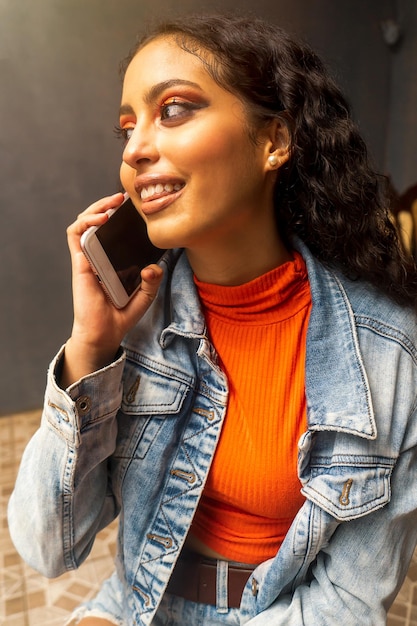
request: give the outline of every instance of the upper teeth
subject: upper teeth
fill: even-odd
[[[155,185],[150,185],[141,189],[140,195],[142,200],[144,200],[156,194],[160,194],[164,191],[169,193],[173,191],[178,191],[181,189],[182,185],[178,183],[174,184],[169,183],[163,184],[159,183]]]

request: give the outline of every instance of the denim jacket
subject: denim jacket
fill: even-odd
[[[9,505],[9,527],[14,542],[25,561],[48,577],[79,566],[90,552],[96,533],[120,514],[117,568],[124,590],[123,603],[133,624],[149,626],[187,534],[208,474],[226,411],[228,386],[209,338],[185,253],[171,250],[162,261],[167,268],[156,300],[138,325],[128,335],[115,363],[82,379],[65,391],[55,383],[61,352],[51,364],[41,426],[27,446]],[[381,625],[407,571],[417,538],[417,439],[416,398],[417,384],[416,317],[411,310],[397,306],[366,283],[352,281],[322,266],[303,245],[297,244],[306,262],[313,302],[307,337],[306,370],[307,430],[299,442],[298,472],[305,500],[275,557],[257,566],[245,589],[241,604],[241,623],[256,626]]]

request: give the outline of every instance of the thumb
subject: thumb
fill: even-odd
[[[143,269],[141,273],[141,285],[139,290],[131,304],[135,303],[140,309],[142,314],[146,311],[156,297],[163,275],[163,269],[156,264],[152,264]]]
[[[160,266],[156,264],[152,264],[144,268],[141,273],[141,291],[153,300],[157,292],[163,276],[163,270]]]

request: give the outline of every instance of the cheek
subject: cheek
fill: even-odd
[[[252,145],[244,135],[243,137],[241,132],[230,133],[230,129],[224,129],[224,133],[220,130],[214,134],[208,135],[202,148],[198,162],[204,174],[205,181],[210,180],[214,186],[220,185],[225,193],[236,184],[242,187],[257,175],[258,167],[258,160]]]
[[[131,192],[133,188],[134,170],[129,166],[126,163],[122,162],[120,169],[120,179],[122,184],[126,191]],[[132,189],[129,189],[130,185],[132,185]]]
[[[170,142],[169,147],[166,143],[166,151],[161,145],[161,153],[169,151],[172,162],[176,163],[180,168],[183,167],[192,172],[202,166],[206,170],[216,169],[219,165],[230,162],[236,153],[242,151],[244,142],[247,150],[247,142],[243,140],[241,133],[235,133],[231,132],[230,125],[224,128],[212,124],[205,128],[200,128],[197,133],[194,128],[189,134],[182,131],[174,141]]]

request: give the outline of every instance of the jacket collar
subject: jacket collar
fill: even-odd
[[[353,311],[348,296],[339,276],[323,266],[300,240],[296,240],[293,245],[302,255],[306,263],[312,298],[312,306],[307,337],[306,364],[306,389],[308,428],[315,431],[328,430],[350,433],[369,439],[376,439],[376,427],[370,390],[360,351]],[[165,328],[162,332],[160,340],[162,348],[167,347],[173,335],[202,339],[206,337],[205,323],[193,279],[193,275],[185,254],[174,250],[166,259],[169,271],[165,273],[169,281],[170,305],[167,315]]]
[[[190,338],[204,338],[206,334],[206,329],[204,317],[194,282],[192,270],[188,262],[185,252],[181,249],[175,249],[167,252],[161,260],[167,265],[160,291],[164,292],[165,312],[165,322],[160,339],[161,348],[167,347],[174,335],[178,335]]]
[[[294,245],[301,253],[306,263],[312,298],[312,307],[307,337],[306,364],[306,388],[308,420],[310,430],[330,430],[346,432],[370,439],[376,439],[376,425],[369,385],[361,354],[352,306],[341,280],[337,273],[325,268],[311,253],[303,243],[297,240]]]

